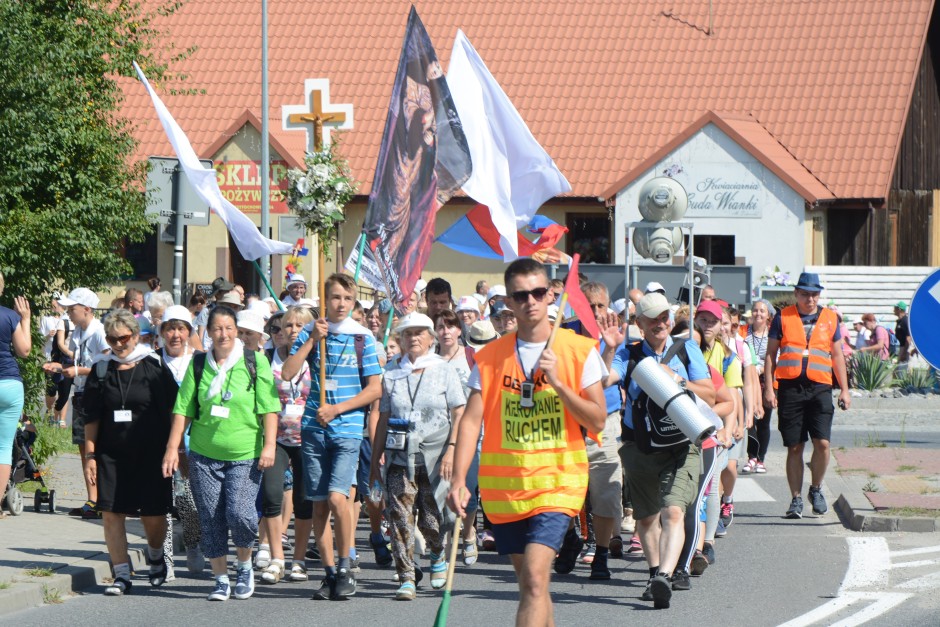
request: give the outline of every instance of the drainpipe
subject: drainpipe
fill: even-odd
[[[872,266],[875,265],[874,260],[875,227],[875,214],[876,210],[872,202],[870,200],[868,204],[869,210],[869,244],[868,265]]]

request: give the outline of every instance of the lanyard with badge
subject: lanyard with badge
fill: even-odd
[[[535,386],[534,379],[534,375],[538,365],[538,359],[529,372],[526,372],[521,356],[518,335],[516,339],[515,351],[517,360],[525,379],[521,384],[521,393],[519,405],[523,408],[530,408],[534,407],[534,392]]]
[[[230,389],[232,370],[229,370],[226,375],[225,388],[221,396],[221,404],[217,405],[213,404],[210,412],[210,416],[222,419],[228,419],[230,415],[230,408],[225,407],[225,403],[233,398],[233,394]]]
[[[304,412],[304,405],[295,403],[300,396],[299,387],[296,382],[301,381],[304,373],[303,367],[293,380],[282,382],[282,387],[285,383],[289,388],[290,396],[290,400],[285,406],[283,412],[283,417],[295,419],[302,417]]]
[[[120,370],[116,371],[119,390],[121,398],[121,410],[114,410],[114,423],[124,423],[132,421],[132,410],[125,410],[127,396],[131,388],[132,384],[137,368],[137,366],[130,368],[131,372],[126,392],[121,380]]]
[[[414,409],[416,401],[426,370],[423,370],[420,376],[413,392],[412,393],[410,382],[410,376],[405,377],[411,409],[407,418],[389,418],[386,439],[386,448],[390,450],[401,451],[405,450],[407,446],[408,431],[411,423],[417,422],[420,417],[420,411]]]
[[[337,379],[332,378],[333,373],[335,373],[340,364],[338,363],[333,364],[332,372],[329,367],[329,347],[327,343],[326,378],[324,385],[325,392],[326,391],[335,393],[338,389],[338,383]],[[345,356],[349,341],[348,337],[340,353],[340,359]],[[323,357],[318,355],[321,359]]]

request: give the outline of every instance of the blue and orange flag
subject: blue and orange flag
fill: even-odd
[[[404,302],[412,293],[429,256],[434,237],[436,212],[468,179],[472,171],[470,151],[442,69],[429,37],[413,6],[410,12],[363,227],[367,240],[391,300],[397,304]]]

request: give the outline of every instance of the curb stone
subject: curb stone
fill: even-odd
[[[831,456],[830,471],[826,480],[832,493],[839,494],[834,507],[844,526],[854,531],[873,532],[894,532],[898,531],[915,532],[933,532],[940,531],[940,519],[910,516],[891,516],[878,513],[864,494],[862,479],[857,477],[845,477],[840,474],[835,456]]]

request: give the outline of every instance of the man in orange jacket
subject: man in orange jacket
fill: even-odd
[[[773,319],[769,332],[764,372],[765,382],[765,405],[778,408],[778,427],[788,451],[786,469],[792,499],[785,517],[793,519],[802,518],[803,451],[807,440],[812,437],[813,451],[810,463],[811,483],[808,494],[814,513],[821,516],[829,509],[822,493],[822,482],[829,462],[831,429],[834,410],[832,399],[833,377],[840,386],[839,405],[845,411],[851,404],[844,356],[839,344],[841,340],[840,321],[834,311],[818,305],[822,288],[817,274],[803,272],[794,290],[796,305],[784,308]],[[775,375],[780,389],[775,393],[773,386]]]
[[[578,336],[570,330],[560,330],[551,349],[546,346],[553,327],[547,317],[549,282],[544,265],[525,257],[510,264],[505,273],[506,301],[519,323],[516,331],[488,344],[475,355],[476,364],[468,382],[471,391],[457,434],[454,470],[448,504],[461,517],[470,497],[464,482],[483,426],[484,430],[479,469],[479,484],[483,507],[492,523],[498,552],[511,558],[521,592],[516,625],[554,625],[549,588],[551,565],[572,520],[583,506],[588,480],[588,462],[582,428],[593,434],[604,430],[606,416],[604,395],[601,383],[605,370],[594,340]]]

